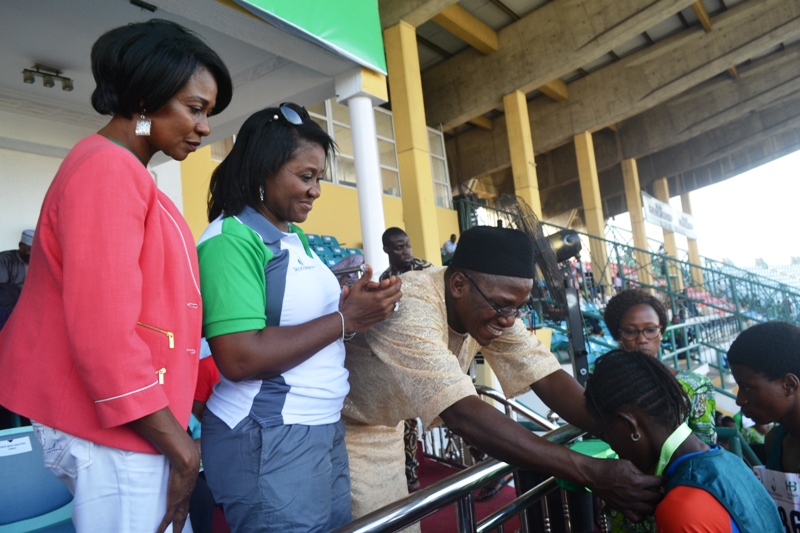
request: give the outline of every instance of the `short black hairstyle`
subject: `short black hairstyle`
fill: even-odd
[[[752,326],[740,333],[730,346],[727,355],[728,363],[732,365],[741,365],[766,375],[771,380],[779,379],[789,373],[800,377],[800,328],[790,323],[781,321],[769,321]]]
[[[644,304],[651,306],[657,313],[662,334],[668,325],[667,313],[664,305],[659,299],[647,292],[641,289],[628,289],[612,297],[607,304],[604,314],[604,320],[613,339],[618,341],[620,337],[619,329],[621,321],[625,313],[631,308],[637,305]]]
[[[291,124],[283,118],[279,108],[268,108],[252,114],[243,124],[237,136],[232,150],[214,171],[211,178],[208,205],[209,222],[215,220],[222,212],[227,216],[235,216],[241,213],[247,205],[256,209],[262,203],[261,196],[262,189],[269,186],[269,182],[286,163],[295,156],[304,143],[316,144],[322,148],[328,161],[333,157],[336,146],[334,140],[314,121],[307,117],[300,125]]]
[[[691,407],[691,403],[684,389],[670,372],[660,361],[640,351],[614,350],[596,359],[594,371],[587,381],[584,395],[588,411],[597,419],[607,420],[625,407],[642,410],[654,419],[663,423],[665,428],[672,430],[676,428],[687,419]]]
[[[148,113],[156,112],[170,100],[184,86],[199,67],[205,67],[213,76],[217,85],[216,105],[211,114],[218,114],[227,107],[232,98],[233,88],[229,71],[218,55],[194,33],[175,23],[165,20],[153,19],[145,22],[135,23],[113,29],[100,36],[92,47],[91,56],[92,71],[97,85],[91,96],[91,102],[94,109],[101,114],[121,116],[127,118],[144,110]]]
[[[396,227],[390,227],[383,232],[382,239],[383,247],[387,247],[391,245],[391,239],[399,235],[408,235],[403,229]]]

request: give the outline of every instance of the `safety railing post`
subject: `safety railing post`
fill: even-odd
[[[670,300],[670,307],[674,316],[675,310],[673,294],[672,287],[671,288],[670,269],[668,263],[669,257],[665,255],[662,259],[664,267],[663,268],[666,286],[667,295]]]
[[[474,500],[473,494],[468,494],[467,496],[459,499],[456,504],[456,512],[457,530],[461,533],[474,533],[476,529],[476,520]]]
[[[738,291],[736,289],[736,285],[734,282],[734,280],[729,277],[728,278],[729,285],[731,290],[733,303],[735,307],[734,313],[737,321],[739,333],[744,330],[744,324],[742,318],[741,309],[739,303]]]

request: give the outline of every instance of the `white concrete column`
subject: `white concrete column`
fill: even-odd
[[[389,265],[387,255],[383,252],[381,238],[385,228],[381,171],[373,106],[388,101],[385,76],[367,69],[361,68],[341,75],[336,78],[337,102],[347,104],[349,109],[362,239],[365,262],[372,267],[374,281]]]
[[[365,262],[373,267],[373,276],[377,277],[389,266],[388,257],[383,251],[381,238],[385,228],[382,194],[383,194],[376,129],[371,98],[364,96],[355,96],[348,100],[351,124],[361,228]]]

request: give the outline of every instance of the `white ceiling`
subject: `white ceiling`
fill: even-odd
[[[356,67],[352,62],[215,0],[149,0],[158,9],[154,14],[137,7],[125,0],[2,0],[0,25],[0,147],[60,157],[78,140],[101,127],[107,121],[90,107],[90,96],[94,86],[89,63],[90,46],[105,31],[124,24],[156,17],[175,21],[197,32],[220,54],[233,75],[235,91],[232,104],[221,115],[212,118],[212,141],[232,135],[251,112],[281,101],[292,100],[304,104],[313,104],[335,95],[334,77]],[[570,82],[698,22],[691,9],[687,8],[650,29],[643,35],[563,78]],[[495,29],[500,30],[548,2],[543,0],[462,0],[459,4]],[[430,21],[418,27],[420,63],[423,71],[469,46]],[[73,92],[62,91],[59,83],[52,88],[44,88],[39,77],[34,84],[23,84],[22,69],[31,67],[36,62],[63,70],[63,75],[74,80]],[[713,14],[748,0],[704,0],[705,8]],[[436,46],[438,51],[429,49],[424,40]]]
[[[234,80],[234,100],[221,115],[212,118],[212,141],[235,133],[245,118],[255,111],[281,101],[293,100],[303,104],[315,103],[334,96],[334,77],[356,67],[354,63],[301,39],[289,35],[251,16],[212,0],[149,0],[158,9],[154,14],[121,0],[3,0],[0,22],[0,148],[8,148],[46,155],[61,156],[79,139],[101,127],[108,119],[97,114],[90,106],[90,96],[94,86],[89,59],[91,45],[105,31],[128,23],[156,18],[172,20],[198,32],[222,58],[228,67]],[[23,83],[22,70],[36,63],[47,65],[63,71],[62,75],[74,79],[74,91],[64,92],[59,82],[53,88],[45,88],[38,77],[33,85]]]

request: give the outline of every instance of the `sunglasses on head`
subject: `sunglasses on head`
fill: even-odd
[[[301,125],[310,118],[305,108],[294,103],[289,102],[286,102],[279,104],[278,109],[284,120],[294,125]],[[268,122],[277,120],[281,117],[276,114]]]

